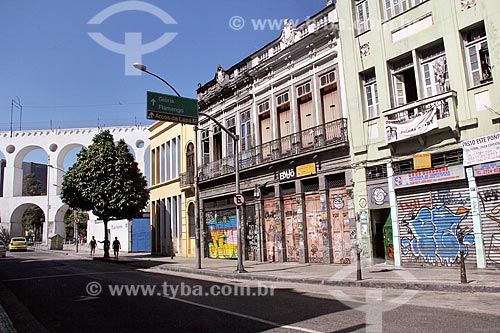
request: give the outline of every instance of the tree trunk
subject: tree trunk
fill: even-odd
[[[109,250],[110,248],[110,241],[109,241],[107,229],[108,221],[106,218],[104,221],[103,219],[104,229],[104,236],[105,234],[104,243],[104,258],[110,258]]]

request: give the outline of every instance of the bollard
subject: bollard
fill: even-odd
[[[466,272],[465,263],[464,252],[462,249],[460,252],[460,279],[462,284],[468,283],[467,282]]]
[[[361,263],[361,252],[359,248],[357,246],[357,275],[356,280],[358,281],[362,280]]]

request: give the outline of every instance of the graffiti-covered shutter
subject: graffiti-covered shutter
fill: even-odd
[[[398,219],[401,241],[401,260],[402,264],[422,263],[430,265],[444,266],[459,265],[460,250],[464,250],[468,262],[475,263],[475,251],[473,229],[468,185],[466,181],[458,181],[447,183],[403,189],[397,191]],[[459,240],[461,232],[465,236],[461,245]]]
[[[265,250],[265,254],[266,260],[272,262],[278,259],[278,235],[281,231],[276,229],[281,227],[276,225],[276,203],[275,199],[268,199],[264,201],[264,209],[263,213],[264,217],[264,224]]]
[[[323,263],[323,236],[321,218],[321,212],[322,214],[321,206],[320,195],[314,192],[310,192],[305,195],[306,218],[307,224],[307,238],[309,262],[319,263]]]
[[[486,265],[500,265],[500,176],[491,176],[477,179],[479,201],[481,216],[481,226],[485,251],[486,261]]]
[[[285,229],[286,255],[287,261],[294,262],[299,262],[299,234],[297,218],[297,204],[295,195],[291,195],[283,198],[284,225]]]

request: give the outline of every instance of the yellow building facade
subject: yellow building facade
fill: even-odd
[[[150,134],[150,186],[151,228],[151,249],[152,254],[164,255],[169,256],[173,254],[177,256],[195,256],[194,193],[194,133],[193,126],[189,125],[168,122],[158,121],[149,128]]]

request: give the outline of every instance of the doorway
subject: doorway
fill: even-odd
[[[385,262],[387,258],[386,257],[386,245],[389,245],[384,243],[386,237],[384,237],[384,232],[387,233],[384,229],[386,222],[390,215],[390,208],[386,208],[382,209],[370,209],[371,231],[372,247],[373,259],[375,263]],[[391,229],[391,244],[392,242],[392,227]]]

